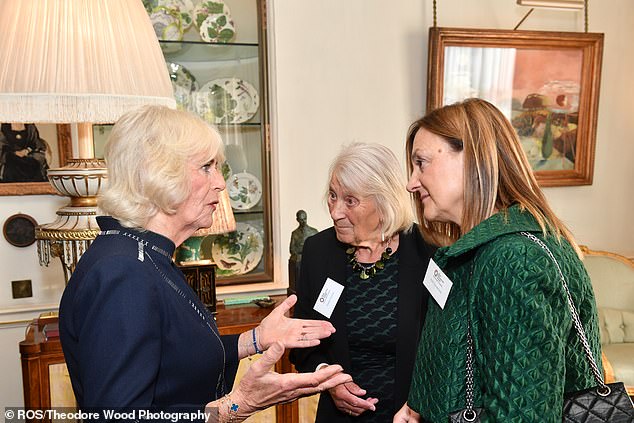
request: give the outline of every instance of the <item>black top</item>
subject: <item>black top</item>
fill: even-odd
[[[171,240],[150,231],[142,232],[122,227],[114,218],[97,217],[102,232],[82,257],[65,290],[60,305],[60,337],[75,396],[80,408],[151,407],[167,408],[181,406],[200,408],[231,389],[238,363],[237,336],[220,337],[214,321],[171,259],[175,247]]]
[[[10,123],[2,123],[0,127],[0,182],[46,182],[48,165],[46,156],[47,150],[47,145],[45,141],[40,138],[38,129],[35,124],[25,124],[25,128],[21,130],[14,130]]]
[[[346,244],[337,241],[334,228],[329,228],[307,239],[304,245],[300,276],[297,283],[298,299],[294,313],[294,317],[327,320],[338,330],[317,347],[292,350],[290,358],[300,372],[313,372],[319,363],[340,364],[347,373],[352,369],[350,344],[347,327],[347,319],[348,307],[345,300],[340,299],[329,320],[312,309],[325,282],[328,277],[344,285],[343,299],[348,293]],[[415,225],[411,232],[400,234],[398,251],[398,280],[396,308],[396,356],[394,389],[395,407],[400,408],[407,399],[417,345],[428,302],[429,295],[422,283],[433,249],[423,241],[418,229]],[[317,422],[349,422],[350,417],[336,409],[330,395],[322,393],[317,412]],[[373,387],[362,387],[370,392]]]
[[[397,312],[399,253],[398,249],[385,264],[385,268],[376,272],[374,277],[364,280],[359,277],[359,272],[352,272],[352,266],[348,265],[346,305],[347,309],[347,327],[350,349],[351,367],[350,371],[356,384],[367,391],[366,397],[379,398],[375,412],[365,412],[353,420],[357,422],[374,422],[381,423],[391,421],[395,411],[394,398],[395,368],[396,364]]]

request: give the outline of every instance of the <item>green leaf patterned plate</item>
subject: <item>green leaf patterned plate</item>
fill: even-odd
[[[227,5],[221,0],[215,0],[211,1],[203,1],[195,7],[194,12],[195,23],[199,30],[200,36],[203,41],[207,42],[228,43],[235,35],[235,27],[230,15],[230,11]]]
[[[228,234],[216,237],[213,242],[211,251],[213,260],[217,265],[219,270],[218,275],[225,276],[239,275],[247,273],[255,269],[261,260],[263,255],[263,241],[262,236],[255,227],[247,223],[239,222],[235,231]]]
[[[196,110],[199,115],[209,123],[220,124],[234,124],[246,122],[256,114],[259,106],[259,96],[255,87],[248,82],[238,78],[220,78],[208,82],[202,86],[196,96]]]
[[[227,182],[227,187],[232,208],[238,210],[246,210],[255,206],[259,201],[262,195],[262,187],[260,181],[253,175],[247,172],[242,172],[231,175]]]
[[[174,92],[174,96],[178,107],[183,110],[189,110],[193,109],[192,100],[193,93],[198,90],[198,84],[194,76],[187,68],[180,64],[166,61],[166,64]]]

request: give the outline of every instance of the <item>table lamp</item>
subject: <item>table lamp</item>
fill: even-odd
[[[57,221],[36,227],[40,265],[48,265],[51,257],[60,257],[67,282],[81,255],[98,233],[96,196],[106,181],[107,173],[104,162],[94,157],[92,123],[113,123],[127,111],[149,103],[175,108],[172,87],[160,46],[141,0],[0,0],[0,64],[0,122],[41,123],[71,123],[72,157],[66,167],[48,170],[48,178],[60,194],[72,197],[69,204],[57,211]]]

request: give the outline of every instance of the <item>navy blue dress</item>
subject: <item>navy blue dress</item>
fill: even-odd
[[[122,227],[115,218],[97,217],[102,231],[82,257],[65,290],[60,305],[60,337],[74,392],[79,406],[83,408],[154,407],[165,409],[180,407],[201,408],[230,390],[238,366],[237,336],[220,336],[214,321],[171,259],[175,246],[171,240],[150,231],[139,231]]]

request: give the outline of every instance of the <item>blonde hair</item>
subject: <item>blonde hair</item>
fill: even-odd
[[[514,128],[505,116],[492,104],[484,100],[473,98],[434,110],[416,121],[409,127],[406,144],[407,155],[411,158],[414,139],[419,129],[424,129],[443,138],[454,151],[464,151],[464,198],[463,215],[461,224],[424,221],[422,202],[416,201],[416,208],[424,237],[434,244],[443,246],[451,244],[481,222],[494,214],[496,210],[503,212],[515,203],[533,215],[544,233],[549,232],[558,239],[563,236],[580,255],[580,250],[571,233],[552,210],[539,186]],[[414,166],[408,160],[408,169],[411,175]]]
[[[388,237],[398,232],[410,229],[415,219],[408,193],[405,187],[407,182],[397,159],[390,149],[380,144],[354,143],[343,148],[331,164],[329,171],[329,181],[336,179],[344,190],[356,196],[372,198],[381,218],[382,232]]]
[[[220,162],[224,161],[222,140],[217,130],[198,117],[187,112],[171,109],[161,106],[145,106],[124,114],[115,124],[105,147],[104,156],[108,169],[108,182],[99,199],[99,206],[103,212],[116,218],[126,227],[144,228],[150,218],[160,211],[167,214],[174,214],[179,205],[183,203],[190,194],[190,179],[187,170],[188,161],[195,159],[202,165],[214,159]]]

